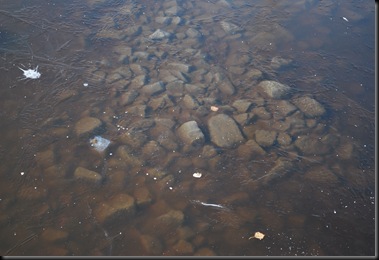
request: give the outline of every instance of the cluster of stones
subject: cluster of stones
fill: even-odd
[[[83,91],[84,97],[92,86],[102,86],[109,95],[106,99],[106,110],[90,108],[82,113],[70,129],[55,129],[51,135],[64,136],[65,141],[72,145],[81,143],[77,152],[50,149],[37,153],[35,157],[47,180],[70,177],[79,182],[84,181],[85,185],[104,184],[116,193],[98,204],[93,211],[94,218],[102,225],[110,225],[112,221],[135,215],[138,210],[152,208],[151,220],[141,225],[139,238],[146,251],[151,254],[215,255],[210,247],[203,247],[204,237],[194,235],[184,223],[186,206],[170,206],[155,197],[156,192],[172,186],[178,172],[194,172],[199,168],[206,169],[208,174],[219,171],[226,154],[233,153],[247,163],[255,158],[264,158],[271,167],[266,174],[256,177],[266,182],[291,171],[298,159],[305,157],[317,161],[316,166],[307,168],[304,178],[326,185],[338,184],[337,173],[326,166],[320,166],[320,162],[328,163],[331,156],[341,161],[352,159],[355,149],[354,144],[340,136],[327,126],[323,119],[329,109],[314,96],[298,92],[295,87],[265,77],[265,71],[248,66],[253,58],[250,54],[241,54],[232,48],[232,41],[241,37],[252,37],[250,33],[230,21],[223,20],[214,25],[214,32],[204,32],[186,14],[179,1],[166,1],[156,17],[148,17],[128,3],[119,8],[119,15],[134,16],[132,25],[116,28],[112,17],[105,14],[102,21],[108,25],[95,33],[97,38],[117,40],[117,44],[110,50],[110,54],[94,67],[88,69],[84,75],[91,75],[88,88]],[[208,54],[203,51],[205,37],[212,38],[212,34],[225,40],[231,50],[226,57],[227,70],[220,64],[214,64]],[[278,25],[270,34],[257,33],[252,42],[263,43],[264,39],[287,40],[291,38],[290,34]],[[109,150],[99,153],[93,150],[89,144],[90,138],[100,134],[112,140]],[[38,199],[47,195],[46,191],[29,187],[20,191],[20,198]],[[272,57],[272,71],[291,64],[291,60],[280,57]],[[47,229],[44,233],[48,239],[65,239],[69,235],[59,230]],[[76,162],[74,166],[63,168],[56,162],[63,158]],[[249,201],[248,192],[228,201]],[[271,156],[274,151],[283,151],[294,156]],[[230,4],[226,1],[219,1],[218,9],[227,8]],[[125,179],[134,184],[125,190]],[[163,210],[154,210],[157,204],[164,204]],[[196,186],[197,190],[204,190],[207,184],[206,180],[204,186]],[[74,95],[62,95],[62,101]],[[189,185],[183,185],[183,190],[189,191]],[[99,169],[105,159],[108,163]],[[170,237],[174,229],[176,238]],[[167,239],[164,244],[158,237]],[[202,226],[203,231],[209,226]],[[81,95],[79,90],[75,97]]]

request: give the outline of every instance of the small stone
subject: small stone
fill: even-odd
[[[278,143],[282,146],[287,146],[291,144],[292,140],[292,138],[287,134],[283,132],[279,133],[279,134],[277,138]]]
[[[178,227],[182,224],[184,219],[184,215],[182,211],[176,210],[170,210],[170,211],[162,215],[157,218],[157,224],[161,225],[165,225],[169,226]]]
[[[253,158],[257,158],[266,155],[266,151],[253,140],[249,140],[244,144],[240,145],[237,150],[238,154],[240,158],[247,161],[252,159]]]
[[[43,239],[50,242],[55,242],[59,240],[63,240],[67,239],[68,235],[68,232],[61,230],[48,227],[43,231],[41,235],[42,239]]]
[[[339,158],[343,160],[348,160],[352,159],[353,155],[354,155],[355,149],[353,144],[349,142],[345,142],[340,145],[340,147],[336,150],[336,154],[337,152]]]
[[[181,7],[180,7],[176,4],[171,7],[165,10],[164,13],[169,16],[177,16],[181,14],[183,10],[182,9]],[[175,0],[174,2],[176,2]]]
[[[78,179],[84,179],[86,180],[98,182],[99,181],[102,179],[102,176],[98,173],[87,169],[82,167],[77,167],[74,173],[75,178]]]
[[[202,153],[202,157],[207,158],[211,158],[217,155],[218,153],[215,147],[214,147],[210,145],[205,145],[203,148]]]
[[[144,75],[139,75],[132,79],[129,87],[131,89],[136,89],[140,87],[141,87],[146,84],[147,80],[147,77]]]
[[[231,118],[225,114],[218,114],[218,115],[211,117],[208,122],[208,126],[212,142],[221,147],[231,147],[245,140],[242,134],[235,121]]]
[[[318,166],[310,168],[304,175],[304,178],[309,181],[311,181],[315,184],[322,185],[328,185],[326,186],[334,185],[338,183],[338,179],[336,175],[330,170],[327,167],[323,166]]]
[[[276,81],[264,80],[265,81],[261,81],[258,86],[259,86],[264,94],[270,98],[277,99],[282,99],[286,97],[290,94],[291,90],[291,88],[287,85],[277,82]]]
[[[134,194],[133,194],[136,201],[136,205],[139,206],[144,206],[151,203],[152,202],[152,198],[150,193],[148,189],[145,187],[139,187],[135,189]]]
[[[200,128],[199,129],[198,125],[196,121],[188,121],[180,126],[177,131],[178,134],[181,139],[184,143],[189,145],[194,146],[202,145],[204,142],[204,135]]]
[[[246,77],[250,80],[252,81],[261,79],[263,74],[260,70],[256,69],[252,69],[246,73]]]
[[[262,181],[263,184],[267,184],[276,179],[279,179],[287,175],[291,172],[293,171],[293,164],[292,162],[282,158],[278,158],[280,159],[276,160],[274,167],[270,169],[266,176],[266,177],[263,178]]]
[[[93,132],[102,125],[102,121],[97,118],[91,117],[85,117],[81,119],[75,124],[75,131],[78,136],[92,132]]]
[[[327,154],[331,152],[332,148],[331,146],[323,142],[316,136],[300,135],[302,136],[298,136],[297,140],[294,142],[295,146],[304,154],[307,155],[322,155]]]
[[[292,104],[286,100],[281,100],[276,103],[273,104],[274,108],[271,109],[274,111],[276,112],[274,113],[278,113],[283,116],[287,116],[293,113],[297,108]]]
[[[44,188],[39,188],[36,186],[22,185],[22,187],[18,189],[17,194],[18,199],[23,200],[40,200],[44,198],[46,198],[47,193],[48,194],[46,189]]]
[[[49,149],[44,151],[36,153],[35,160],[36,158],[37,163],[44,168],[47,168],[55,164],[55,156],[54,151],[53,149]]]
[[[198,249],[194,254],[194,256],[217,256],[217,255],[213,250],[209,248],[203,248],[205,247]]]
[[[197,96],[205,93],[207,89],[207,87],[205,85],[201,84],[195,84],[197,85],[191,84],[185,84],[185,90],[189,93],[195,96]]]
[[[133,90],[131,91],[129,91],[122,94],[120,98],[120,105],[123,106],[129,105],[133,103],[135,99],[139,96],[139,93],[137,91]]]
[[[256,142],[260,145],[264,147],[268,147],[273,145],[276,140],[277,136],[278,135],[276,131],[258,130],[256,130],[255,135]]]
[[[165,91],[165,89],[164,85],[162,81],[157,81],[159,82],[155,82],[155,83],[143,86],[141,90],[144,94],[151,96],[157,95],[164,91]]]
[[[237,112],[243,113],[247,112],[251,106],[252,106],[253,102],[249,100],[245,100],[244,99],[240,100],[237,100],[233,102],[232,106],[236,108],[239,111]]]
[[[230,95],[234,95],[235,91],[236,91],[235,88],[232,83],[228,80],[224,80],[216,84],[217,88],[224,94],[230,96]]]
[[[182,63],[173,62],[168,64],[168,67],[172,69],[176,69],[180,71],[185,73],[189,73],[193,71],[194,69],[194,67],[190,65]]]
[[[172,249],[173,251],[172,253],[175,255],[179,254],[180,255],[192,255],[193,253],[193,245],[188,242],[182,239],[181,239],[175,245],[174,244]]]
[[[189,109],[192,109],[193,110],[198,108],[199,106],[199,104],[197,100],[193,97],[187,94],[183,97],[183,102],[185,107]]]
[[[106,201],[107,202],[100,203],[100,205],[95,209],[94,214],[97,220],[101,223],[107,222],[111,220],[120,215],[125,215],[133,214],[135,209],[135,205],[134,198],[127,194],[122,193],[114,196]]]
[[[160,29],[158,29],[148,37],[152,40],[161,40],[165,38],[167,38],[171,36],[171,34],[167,32]]]
[[[251,110],[251,114],[256,116],[261,119],[266,120],[270,119],[272,117],[270,112],[267,111],[265,107],[257,107]]]
[[[157,256],[158,255],[162,255],[162,247],[161,240],[149,235],[141,235],[140,238],[141,243],[144,249],[149,255],[153,255]]]
[[[230,22],[222,21],[221,20],[220,24],[224,31],[229,34],[235,34],[239,32],[243,31],[243,28],[240,27]]]
[[[186,35],[190,38],[197,38],[201,36],[201,33],[197,30],[193,28],[189,28],[186,32]]]
[[[135,105],[137,106],[130,107],[127,112],[129,113],[127,114],[130,114],[142,117],[146,117],[147,107],[146,105]]]
[[[291,64],[292,62],[292,60],[291,59],[287,59],[280,57],[276,56],[272,58],[271,63],[271,68],[275,69],[279,69],[287,66]]]
[[[183,24],[185,21],[185,20],[178,16],[176,16],[172,18],[172,24],[179,25]]]
[[[171,23],[172,18],[170,17],[165,17],[159,16],[161,17],[156,17],[155,20],[156,22],[161,24],[168,25]]]
[[[307,96],[305,96],[293,100],[293,103],[308,117],[315,117],[322,116],[326,111],[325,109],[319,102],[312,98]]]

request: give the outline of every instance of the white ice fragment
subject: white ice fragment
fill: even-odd
[[[103,138],[100,136],[95,136],[94,138],[90,139],[91,146],[93,146],[97,151],[101,152],[105,150],[109,145],[110,144],[110,140]]]
[[[197,178],[201,178],[202,176],[202,174],[198,172],[194,172],[196,173],[193,173],[193,177]]]
[[[19,67],[19,69],[23,71],[23,76],[24,74],[25,79],[36,79],[40,77],[41,75],[42,74],[37,71],[38,69],[38,64],[37,66],[34,70],[32,69],[25,70]]]

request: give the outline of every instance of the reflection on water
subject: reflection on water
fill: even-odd
[[[3,1],[0,10],[1,137],[0,252],[4,255],[227,255],[245,256],[344,255],[374,255],[374,180],[374,7],[367,2],[307,1],[111,1],[104,0],[31,2],[18,0]],[[38,66],[41,77],[24,79],[19,68],[34,69]],[[261,240],[251,237],[259,231],[266,236]]]

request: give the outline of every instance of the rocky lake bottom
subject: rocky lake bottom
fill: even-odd
[[[122,1],[88,0],[76,1],[43,3],[27,6],[20,1],[9,1],[0,11],[0,33],[0,76],[4,79],[1,88],[1,140],[0,247],[1,255],[56,255],[217,256],[374,255],[375,188],[373,86],[373,59],[356,60],[367,65],[354,65],[342,58],[346,54],[327,54],[329,40],[347,21],[356,25],[345,29],[354,36],[367,33],[360,26],[371,13],[368,4],[357,10],[353,4],[338,7],[335,1],[325,4],[314,1],[281,1],[272,7],[269,1],[259,1],[253,4],[247,1]],[[316,25],[317,38],[301,39],[285,12],[292,13],[296,19]],[[34,69],[33,78],[20,78],[26,68]],[[320,17],[333,17],[331,25],[319,23]]]

